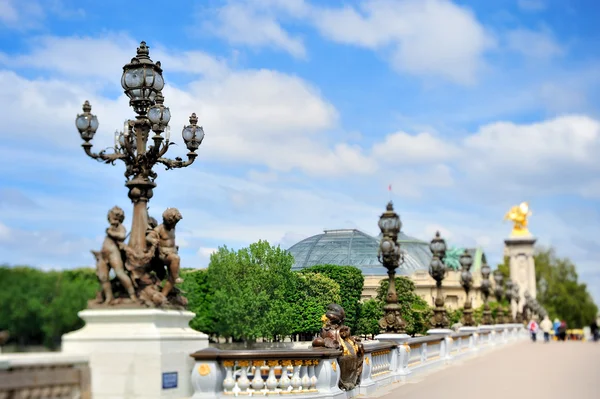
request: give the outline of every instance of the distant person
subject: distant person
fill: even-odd
[[[597,342],[600,338],[599,328],[597,320],[594,320],[590,326],[592,337],[594,342]]]
[[[528,329],[531,335],[531,338],[533,342],[536,342],[537,337],[537,333],[539,328],[538,324],[534,318],[532,318],[528,325]]]
[[[564,320],[560,322],[560,325],[558,329],[558,337],[560,341],[564,341],[566,340],[567,330],[567,324]]]
[[[549,342],[550,338],[550,332],[552,331],[553,325],[552,321],[551,321],[547,315],[546,315],[543,320],[540,324],[540,327],[544,334],[544,342]]]
[[[560,324],[560,320],[557,318],[555,318],[553,326],[554,334],[557,340],[559,337],[559,330],[558,332],[561,322]]]

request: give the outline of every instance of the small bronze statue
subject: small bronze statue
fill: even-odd
[[[91,302],[89,306],[108,305],[128,305],[154,307],[165,307],[184,308],[187,304],[187,299],[181,295],[181,291],[175,285],[183,282],[179,275],[180,259],[175,241],[175,226],[182,218],[181,213],[175,208],[168,208],[163,214],[163,222],[160,226],[153,217],[148,217],[148,225],[146,229],[145,243],[139,251],[125,243],[126,231],[122,223],[124,219],[124,211],[118,207],[113,207],[109,212],[108,217],[110,225],[101,251],[92,251],[96,259],[97,275],[100,281],[102,289],[95,301]],[[111,267],[115,272],[117,278],[112,280],[108,279]]]
[[[126,237],[126,230],[122,223],[125,218],[124,210],[117,206],[109,210],[107,217],[110,226],[106,229],[106,234],[101,251],[92,251],[96,259],[96,273],[101,284],[104,295],[104,304],[110,304],[114,299],[113,291],[109,277],[110,268],[114,269],[115,274],[133,302],[137,301],[133,284],[129,276],[125,270],[121,252],[122,245]]]
[[[314,339],[312,345],[314,347],[323,347],[333,349],[342,349],[342,355],[337,359],[340,367],[340,378],[339,385],[340,389],[347,391],[351,390],[360,384],[362,372],[364,356],[364,348],[361,342],[360,338],[351,336],[351,332],[349,327],[344,325],[345,315],[344,309],[339,304],[329,304],[326,313],[322,318],[324,324],[320,336]]]
[[[163,287],[162,294],[167,296],[175,284],[180,284],[184,282],[179,276],[180,262],[180,258],[178,254],[178,248],[175,244],[175,226],[182,218],[181,213],[175,208],[169,208],[163,212],[163,223],[154,229],[158,239],[158,258],[163,265],[167,267],[169,274],[168,279]]]

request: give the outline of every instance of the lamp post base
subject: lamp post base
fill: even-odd
[[[86,310],[79,312],[79,316],[87,323],[82,329],[63,335],[62,350],[66,353],[84,354],[89,356],[92,385],[92,396],[96,399],[120,398],[141,399],[153,399],[190,397],[193,393],[190,379],[194,362],[189,355],[198,350],[208,347],[208,336],[192,329],[188,325],[195,313],[187,311],[148,309],[109,309],[105,310]]]

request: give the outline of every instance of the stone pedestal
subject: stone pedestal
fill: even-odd
[[[512,313],[513,317],[519,312],[522,311],[522,307],[525,303],[524,294],[527,290],[533,298],[536,298],[536,285],[534,255],[534,245],[537,239],[532,236],[518,236],[505,239],[505,256],[509,256],[510,276],[512,281],[518,283],[520,288],[519,292],[520,300],[519,305],[520,309],[516,309],[516,304],[513,303]]]
[[[410,348],[407,341],[411,338],[409,335],[405,334],[383,333],[376,336],[376,339],[382,342],[393,342],[397,345],[396,349],[392,351],[391,368],[392,368],[394,377],[396,381],[404,381],[409,374],[411,373],[408,366],[410,355]],[[370,394],[372,392],[363,392],[366,394]],[[362,389],[359,393],[363,394]]]
[[[187,311],[148,309],[103,309],[82,311],[78,314],[86,323],[82,329],[66,334],[62,338],[62,350],[66,353],[89,355],[92,384],[92,395],[94,399],[139,399],[180,398],[189,397],[194,393],[190,379],[194,361],[189,355],[208,346],[208,336],[189,328],[189,321],[194,317],[194,313]]]

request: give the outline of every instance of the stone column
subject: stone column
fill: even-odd
[[[509,256],[510,273],[510,277],[513,282],[517,282],[520,288],[519,296],[520,298],[520,309],[516,309],[516,304],[514,304],[513,315],[518,311],[522,311],[522,307],[525,303],[524,294],[527,290],[534,299],[536,296],[536,284],[534,256],[534,245],[537,239],[532,236],[521,236],[517,237],[511,236],[505,240],[505,256]]]

